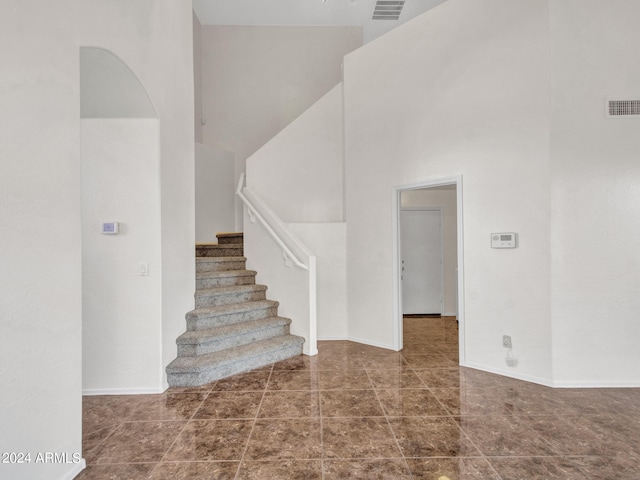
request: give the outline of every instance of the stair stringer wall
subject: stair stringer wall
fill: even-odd
[[[344,222],[343,177],[342,85],[340,83],[247,160],[247,187],[265,203],[309,249],[317,258],[317,334],[319,339],[345,339],[349,337],[346,313],[346,226]],[[244,229],[247,266],[258,271],[258,281],[269,286],[268,297],[278,299],[282,315],[292,319],[291,333],[306,337],[305,332],[298,329],[308,315],[307,273],[284,265],[281,252],[261,227],[250,223],[245,212]]]
[[[245,208],[244,215],[244,249],[247,260],[246,264],[248,269],[257,271],[256,283],[269,286],[266,295],[267,299],[275,299],[279,302],[278,315],[291,319],[290,333],[307,339],[303,345],[303,353],[307,355],[313,355],[317,353],[315,342],[310,342],[311,334],[310,324],[309,283],[309,273],[305,270],[285,263],[282,251],[261,224],[252,222]],[[315,331],[312,335],[315,339]]]
[[[274,137],[246,161],[246,185],[286,223],[327,222],[342,222],[344,218],[343,191],[343,139],[342,116],[342,85],[339,84]]]

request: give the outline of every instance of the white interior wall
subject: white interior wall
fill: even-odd
[[[151,393],[162,391],[161,337],[161,287],[160,236],[158,124],[157,119],[84,119],[81,123],[82,187],[83,358],[83,390],[84,394]],[[104,235],[100,233],[101,222],[119,221],[118,235]],[[148,264],[148,276],[140,276],[139,263]]]
[[[218,26],[202,25],[202,61],[204,112],[203,143],[213,146],[219,146],[234,153],[236,163],[236,179],[245,169],[245,160],[281,130],[340,82],[342,60],[345,55],[362,45],[362,27],[271,27],[249,26]]]
[[[81,118],[156,118],[156,113],[150,100],[143,86],[129,67],[110,51],[101,48],[87,47],[80,47],[81,76],[80,81],[81,94]]]
[[[342,87],[338,85],[285,128],[247,160],[247,184],[284,222],[339,222],[343,220],[343,158]]]
[[[159,240],[161,248],[162,356],[161,369],[177,356],[176,338],[185,330],[184,314],[193,308],[193,294],[195,288],[194,141],[194,121],[193,15],[190,2],[176,2],[172,0],[111,1],[89,0],[78,3],[72,16],[78,20],[78,38],[82,45],[96,46],[110,50],[129,66],[145,88],[157,113],[160,124],[160,162],[159,166],[160,190],[161,234]]]
[[[393,348],[392,192],[396,187],[463,175],[464,224],[466,364],[546,383],[551,381],[549,203],[549,39],[547,2],[528,0],[515,3],[504,0],[450,0],[346,57],[344,67],[347,239],[348,316],[351,335],[366,342]],[[489,236],[495,231],[516,231],[520,237],[519,248],[512,250],[491,250]],[[507,368],[501,335],[512,335],[518,367]]]
[[[292,320],[290,327],[291,334],[300,336],[308,340],[312,332],[310,319],[309,288],[309,273],[291,263],[288,265],[284,260],[283,251],[260,223],[251,221],[245,208],[244,229],[244,246],[247,268],[257,271],[256,283],[268,286],[267,299],[279,301],[278,315]],[[317,353],[316,345],[311,345],[310,341],[304,341],[303,352],[308,355]]]
[[[443,214],[443,252],[444,286],[444,316],[455,316],[457,312],[456,300],[457,280],[456,272],[457,264],[457,217],[456,192],[455,188],[445,190],[436,188],[408,190],[401,193],[401,207],[415,207],[442,208]]]
[[[193,85],[191,5],[165,0],[131,2],[125,1],[110,2],[63,0],[54,3],[42,0],[0,3],[0,41],[11,48],[0,49],[0,135],[3,146],[0,204],[1,216],[11,227],[0,233],[3,249],[0,284],[4,293],[1,304],[0,327],[3,331],[0,367],[3,386],[0,396],[0,451],[48,452],[81,453],[82,326],[81,315],[81,219],[79,46],[98,46],[113,50],[139,73],[158,111],[161,123],[163,249],[163,290],[172,294],[163,296],[164,340],[169,337],[174,350],[164,346],[165,356],[175,357],[175,339],[184,327],[184,313],[192,308],[194,286],[193,247]],[[82,468],[82,464],[33,463],[1,466],[1,476],[18,480],[70,479]]]
[[[291,230],[317,257],[317,340],[344,340],[349,338],[347,311],[346,256],[346,223],[296,223],[288,225]]]
[[[552,142],[552,282],[554,374],[556,383],[563,386],[624,385],[640,386],[640,351],[636,343],[640,335],[640,268],[640,164],[637,153],[640,148],[640,118],[608,119],[604,116],[604,100],[640,100],[640,64],[633,46],[640,44],[640,31],[636,21],[640,16],[640,4],[633,0],[567,0],[551,2],[554,98]]]
[[[216,233],[235,231],[235,200],[234,165],[233,156],[230,152],[200,144],[196,144],[195,157],[195,204],[196,226],[196,242],[216,242]]]
[[[201,31],[201,24],[195,12],[193,12],[193,48],[194,70],[194,117],[195,143],[202,143],[202,130],[203,110],[202,87],[202,61],[201,40],[202,36]]]
[[[343,150],[342,87],[338,85],[285,128],[247,160],[247,186],[278,215],[309,250],[317,257],[317,335],[319,339],[348,339],[346,271],[346,224],[341,222],[344,214],[343,191]],[[259,271],[259,278],[264,278],[271,291],[282,292],[280,299],[286,312],[293,297],[289,283],[298,273],[287,275],[279,254],[270,260],[266,251],[273,251],[272,240],[257,242],[251,237],[258,227],[245,223],[245,238],[249,243],[246,253],[250,263]],[[304,305],[299,308],[304,312]]]
[[[0,81],[0,140],[2,151],[0,182],[0,216],[7,227],[0,230],[0,290],[0,377],[2,381],[0,392],[0,452],[32,452],[32,464],[0,464],[0,477],[15,480],[37,480],[70,478],[82,468],[81,464],[34,463],[36,452],[64,452],[70,456],[81,453],[81,265],[79,124],[80,104],[78,47],[74,38],[75,0],[62,0],[55,3],[37,0],[26,2],[0,2]]]

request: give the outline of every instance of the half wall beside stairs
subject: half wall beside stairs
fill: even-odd
[[[247,251],[251,252],[250,262],[260,265],[260,271],[268,275],[268,282],[278,298],[286,298],[286,315],[293,319],[291,333],[302,336],[305,340],[303,353],[310,355],[317,355],[317,258],[293,233],[277,214],[272,210],[244,184],[245,176],[241,175],[236,192],[245,205],[244,229],[247,233],[246,242]]]

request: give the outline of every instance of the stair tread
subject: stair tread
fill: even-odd
[[[242,256],[222,256],[220,257],[195,257],[197,263],[214,263],[229,262],[242,261],[246,261],[246,257]]]
[[[186,314],[187,318],[196,318],[207,317],[224,314],[228,314],[244,312],[261,309],[275,307],[279,307],[279,302],[271,300],[254,300],[252,301],[240,302],[231,304],[197,308],[191,311]]]
[[[257,275],[257,272],[252,270],[222,270],[218,271],[214,271],[196,272],[196,279],[215,278],[221,278],[247,276],[253,276]]]
[[[187,330],[177,338],[178,356],[166,367],[167,379],[170,386],[196,386],[266,365],[302,354],[303,337],[290,334],[291,319],[278,316],[279,302],[265,299],[268,286],[255,284],[256,271],[246,269],[247,259],[244,255],[243,232],[218,232],[216,242],[196,242],[196,275],[195,308],[186,314]]]
[[[177,344],[196,344],[200,343],[237,335],[238,333],[265,329],[275,326],[291,324],[291,319],[275,316],[262,319],[244,321],[239,323],[199,330],[195,330],[187,331],[178,337]]]
[[[288,346],[304,343],[304,338],[292,335],[285,335],[240,346],[200,356],[184,357],[178,357],[167,366],[166,371],[169,374],[193,372],[202,372],[219,366],[236,362],[248,358],[256,357],[271,351],[275,351]]]
[[[263,285],[249,284],[251,285],[240,285],[224,286],[212,287],[196,290],[196,296],[201,296],[222,295],[246,292],[258,292],[267,290],[267,286]]]

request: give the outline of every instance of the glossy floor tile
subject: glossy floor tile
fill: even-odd
[[[170,389],[161,395],[91,396],[83,398],[83,455],[88,465],[78,480],[182,480],[311,479],[548,480],[553,479],[640,480],[640,389],[554,389],[458,366],[458,329],[454,318],[405,318],[403,352],[395,352],[346,341],[320,341],[316,357],[301,356],[197,388]]]

